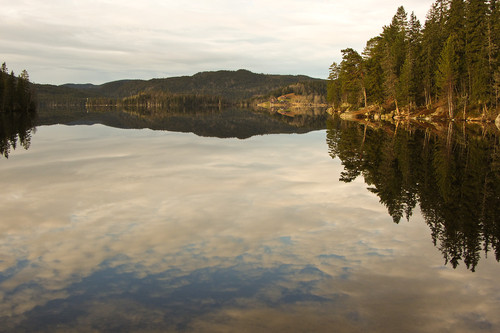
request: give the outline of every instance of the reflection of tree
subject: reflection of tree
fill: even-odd
[[[349,126],[344,122],[335,124],[338,126],[337,131],[329,131],[327,139],[330,149],[330,154],[332,158],[339,157],[345,167],[344,171],[341,174],[341,181],[350,182],[357,178],[360,175],[364,165],[363,152],[362,154],[363,142],[363,131],[359,127]]]
[[[394,127],[375,128],[353,122],[341,122],[333,119],[328,125],[327,139],[330,155],[340,159],[344,167],[340,179],[347,182],[362,174],[371,192],[376,193],[396,223],[404,216],[409,219],[418,201],[423,215],[430,228],[434,243],[443,253],[445,260],[455,267],[462,261],[474,272],[480,258],[480,252],[495,251],[496,260],[500,260],[500,148],[498,132],[478,132],[471,128],[465,128],[461,131],[451,125],[442,135],[424,129],[404,130]]]
[[[4,114],[0,114],[0,154],[8,159],[11,149],[16,149],[19,144],[25,149],[29,149],[31,142],[31,135],[36,131],[35,125],[36,113],[8,113]]]

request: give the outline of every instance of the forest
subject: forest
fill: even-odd
[[[29,80],[29,73],[24,69],[17,78],[12,70],[9,75],[5,61],[0,68],[0,112],[23,112],[25,113],[34,111],[36,109],[36,105],[34,95],[33,88]]]
[[[366,46],[361,54],[351,48],[342,49],[342,61],[338,64],[334,62],[330,67],[327,98],[335,111],[349,111],[363,109],[384,113],[393,112],[395,117],[413,116],[426,113],[449,119],[493,119],[499,114],[500,76],[500,8],[497,0],[437,0],[428,11],[423,27],[413,12],[409,16],[403,6],[399,7],[390,24],[383,27],[381,34],[367,41]]]
[[[123,98],[107,98],[103,97],[99,98],[91,98],[87,99],[86,106],[88,108],[99,107],[107,107],[111,106],[115,107],[132,108],[130,107],[148,109],[154,108],[157,109],[191,109],[200,108],[205,109],[209,108],[213,109],[217,109],[228,104],[228,102],[221,97],[217,96],[192,94],[174,94],[166,92],[156,91],[150,92],[141,92],[137,94]]]
[[[59,86],[47,85],[36,85],[38,102],[43,107],[61,106],[110,105],[125,105],[132,106],[133,104],[175,106],[183,105],[187,107],[194,106],[201,104],[220,105],[229,104],[236,105],[244,103],[251,103],[254,98],[264,96],[275,90],[302,82],[307,82],[307,90],[323,90],[322,95],[326,97],[326,80],[321,80],[301,75],[277,75],[259,74],[240,69],[236,71],[229,71],[225,70],[209,72],[201,72],[191,76],[172,77],[147,80],[122,80],[105,83],[101,85],[83,84],[68,84]]]

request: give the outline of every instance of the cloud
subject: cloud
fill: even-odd
[[[284,74],[302,74],[326,78],[329,65],[340,57],[340,49],[347,47],[362,49],[367,39],[378,34],[383,24],[388,24],[400,4],[393,1],[329,1],[325,0],[303,1],[296,0],[284,1],[231,1],[227,0],[211,1],[200,0],[187,2],[150,0],[138,2],[130,1],[15,1],[2,1],[0,16],[1,43],[0,58],[17,71],[27,67],[34,82],[47,83],[86,82],[101,83],[108,80],[127,78],[146,78],[193,74],[199,71],[209,70],[246,68],[258,72]],[[408,12],[415,8],[421,20],[433,1],[414,1],[402,1]]]

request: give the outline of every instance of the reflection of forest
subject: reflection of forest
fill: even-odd
[[[31,141],[31,136],[35,131],[36,113],[21,113],[18,112],[14,113],[0,113],[0,154],[6,158],[8,158],[11,152],[11,149],[16,149],[19,144],[26,150],[30,147]]]
[[[362,174],[371,192],[376,193],[396,223],[400,221],[403,216],[409,219],[418,201],[424,217],[431,230],[434,244],[439,246],[447,263],[451,263],[455,269],[461,260],[473,272],[478,263],[481,251],[494,250],[497,262],[500,258],[500,135],[496,128],[488,129],[451,124],[443,131],[434,131],[428,128],[402,128],[395,125],[383,125],[375,126],[333,119],[328,121],[327,141],[332,158],[339,157],[345,169],[341,174],[341,181],[350,182]]]
[[[160,108],[142,108],[132,107],[124,108],[97,107],[93,108],[41,108],[38,112],[38,125],[67,124],[75,125],[82,124],[102,124],[108,126],[127,129],[138,128],[148,128],[154,130],[165,130],[179,132],[191,132],[201,136],[217,137],[224,138],[235,137],[243,139],[256,135],[283,133],[306,133],[313,130],[325,129],[326,114],[323,110],[311,109],[303,110],[292,117],[276,113],[263,112],[250,109],[208,107],[195,109],[183,108],[164,109]]]

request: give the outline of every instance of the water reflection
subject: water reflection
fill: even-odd
[[[344,122],[332,119],[328,124],[327,140],[330,154],[333,158],[338,157],[344,166],[340,179],[345,182],[350,182],[362,174],[369,190],[378,195],[396,224],[404,217],[409,219],[418,203],[427,224],[430,228],[433,242],[442,252],[446,262],[455,267],[462,261],[474,272],[483,251],[486,255],[492,250],[496,259],[500,259],[500,137],[496,128],[486,129],[479,126],[459,126],[452,123],[438,131],[427,128],[403,128],[397,125]]]
[[[141,331],[199,331],[206,332],[235,331],[331,331],[332,327],[342,332],[433,331],[467,332],[499,329],[499,265],[486,258],[475,274],[460,269],[452,270],[442,265],[442,259],[428,239],[428,229],[418,211],[412,212],[416,223],[393,224],[375,194],[367,191],[361,181],[337,182],[344,166],[326,154],[325,130],[301,135],[256,136],[246,140],[203,138],[190,134],[144,130],[120,130],[102,126],[57,126],[38,127],[36,142],[27,154],[0,165],[2,191],[0,197],[0,331]]]
[[[6,158],[8,158],[12,150],[15,150],[20,145],[26,150],[30,148],[32,135],[36,130],[35,124],[36,120],[36,113],[8,112],[10,113],[0,113],[0,155],[2,155]]]
[[[323,109],[315,108],[304,108],[296,111],[292,114],[283,115],[276,111],[272,112],[233,108],[173,109],[166,109],[134,107],[130,108],[96,108],[82,109],[58,108],[54,109],[46,108],[40,110],[39,125],[66,124],[70,125],[87,124],[102,124],[113,127],[127,129],[134,129],[147,128],[155,130],[163,130],[192,133],[206,137],[233,138],[245,139],[256,135],[286,133],[306,133],[311,131],[325,128],[326,114]]]

